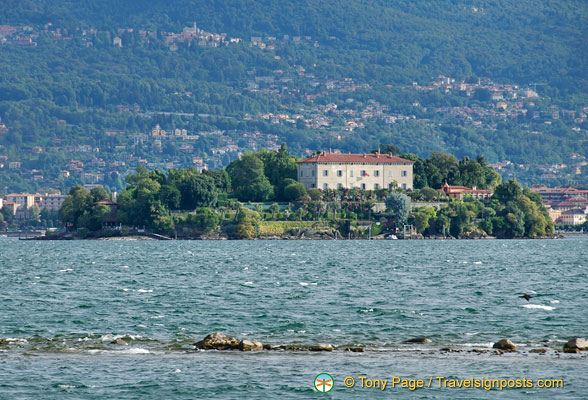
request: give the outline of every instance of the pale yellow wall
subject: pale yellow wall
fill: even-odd
[[[387,164],[336,163],[302,163],[298,165],[298,181],[302,183],[308,188],[316,187],[323,190],[326,183],[329,189],[337,189],[339,184],[344,188],[362,188],[362,184],[365,184],[365,190],[375,190],[377,184],[379,185],[378,189],[389,188],[389,185],[396,182],[399,188],[413,189],[413,168],[412,163]],[[368,176],[362,176],[360,171],[365,171]],[[402,176],[402,171],[405,171],[406,176]],[[380,176],[375,176],[377,171]],[[337,175],[339,170],[341,175]]]

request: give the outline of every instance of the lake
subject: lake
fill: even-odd
[[[555,240],[419,241],[25,241],[0,237],[0,399],[182,399],[205,398],[233,399],[300,398],[470,398],[588,398],[588,353],[562,354],[563,344],[572,337],[588,337],[588,299],[587,288],[588,237]],[[213,331],[272,344],[305,346],[329,342],[337,348],[332,352],[282,351],[198,351],[192,344]],[[463,384],[463,379],[563,379],[564,388],[532,387],[496,389],[439,387],[442,377]],[[516,353],[495,354],[491,345],[502,338],[509,338],[519,347]],[[328,393],[316,393],[315,376],[325,372],[333,378],[334,388]],[[425,387],[414,390],[393,385],[393,378],[425,381]],[[388,379],[386,388],[368,388],[371,379]],[[431,343],[411,344],[404,341],[423,336],[431,339]],[[364,347],[364,353],[343,351],[348,347]],[[355,380],[353,389],[344,386],[346,376]],[[524,293],[534,296],[528,301],[518,297]],[[533,349],[545,349],[546,353],[533,353]]]

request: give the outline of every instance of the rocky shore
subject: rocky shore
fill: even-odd
[[[220,332],[215,332],[208,335],[203,339],[193,344],[194,348],[199,350],[236,351],[294,351],[327,352],[337,351],[360,352],[370,351],[370,349],[362,346],[348,346],[338,347],[328,343],[319,343],[312,345],[280,345],[264,343],[257,340],[249,339],[240,339],[232,337]],[[493,344],[492,349],[473,349],[467,350],[445,347],[437,350],[442,353],[483,353],[501,355],[508,353],[520,352],[515,343],[509,339],[502,339]],[[564,353],[575,353],[588,352],[588,340],[577,337],[571,339],[565,343],[561,351]],[[540,354],[546,354],[552,352],[556,354],[560,351],[552,347],[548,347],[545,343],[541,343],[541,347],[528,350],[527,353]],[[408,344],[414,344],[425,345],[434,344],[432,339],[425,337],[418,337],[405,340],[401,343]],[[418,350],[427,350],[425,346]]]

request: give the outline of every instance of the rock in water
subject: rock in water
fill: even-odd
[[[230,337],[223,333],[219,332],[215,332],[208,335],[202,340],[193,344],[197,349],[208,349],[221,350],[238,349],[239,347],[240,341],[234,337]]]
[[[239,350],[244,351],[250,351],[263,350],[263,345],[261,342],[253,340],[242,340],[239,344]]]
[[[543,348],[539,348],[537,349],[533,349],[529,350],[530,353],[543,354],[545,354],[547,351],[547,349]]]
[[[124,345],[128,345],[128,342],[121,338],[119,338],[111,342],[111,344]]]
[[[568,341],[564,346],[563,351],[566,353],[577,353],[581,351],[585,351],[588,350],[588,340],[587,340],[583,338],[573,338]]]
[[[499,341],[495,343],[494,342],[493,348],[509,352],[513,352],[516,351],[516,346],[511,340],[507,339],[503,339]]]
[[[424,337],[416,337],[418,338],[413,338],[405,341],[404,343],[421,343],[419,344],[426,343],[431,343],[432,341],[431,339]]]
[[[320,343],[319,344],[309,347],[309,350],[312,351],[333,351],[334,349],[333,345],[330,344]]]

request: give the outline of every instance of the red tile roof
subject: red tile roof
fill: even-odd
[[[414,161],[386,154],[345,154],[323,153],[319,153],[297,162],[300,163],[370,163],[414,163]]]
[[[100,205],[118,205],[118,203],[111,201],[113,200],[108,199],[104,199],[96,202],[93,204]]]

